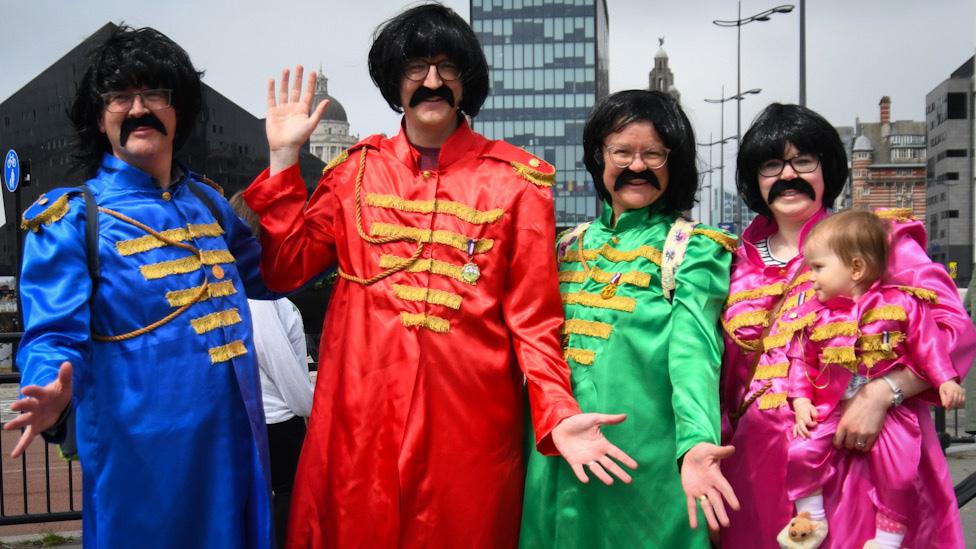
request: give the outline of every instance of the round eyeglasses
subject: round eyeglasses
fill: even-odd
[[[607,146],[606,150],[612,164],[618,168],[627,168],[632,164],[635,158],[639,155],[642,161],[647,168],[656,169],[663,167],[667,162],[670,150],[666,148],[660,149],[650,149],[639,153],[625,148],[620,148],[612,146]]]
[[[414,60],[408,62],[404,70],[404,76],[411,81],[421,81],[425,80],[429,72],[429,67],[434,66],[441,80],[446,81],[453,81],[459,79],[461,72],[457,64],[450,61],[442,61],[435,63],[422,60]]]
[[[775,177],[781,174],[788,163],[796,173],[810,173],[816,170],[820,164],[820,159],[819,155],[811,154],[800,154],[788,160],[782,159],[771,159],[761,163],[759,167],[759,174],[766,177]]]
[[[144,107],[150,110],[160,110],[169,107],[171,103],[172,90],[168,89],[151,89],[135,92],[129,91],[107,92],[100,94],[104,102],[106,111],[116,113],[125,113],[129,111],[134,103],[135,97],[139,96]]]

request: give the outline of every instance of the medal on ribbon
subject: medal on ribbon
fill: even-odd
[[[473,284],[477,282],[481,275],[480,270],[477,264],[473,262],[473,257],[476,245],[476,240],[470,238],[467,243],[467,251],[468,261],[462,266],[461,275],[462,279],[469,284]]]
[[[622,276],[620,272],[616,272],[613,276],[608,284],[602,288],[601,293],[601,297],[606,300],[613,298],[616,295],[618,286],[621,276]]]

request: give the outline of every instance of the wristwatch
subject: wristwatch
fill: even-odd
[[[892,392],[892,397],[891,406],[896,407],[902,404],[904,400],[904,393],[898,385],[893,379],[886,375],[881,377],[889,386]]]

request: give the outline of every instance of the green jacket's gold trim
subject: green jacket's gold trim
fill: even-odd
[[[608,260],[615,263],[633,261],[640,257],[648,260],[660,267],[662,256],[660,250],[650,246],[644,245],[632,250],[620,251],[605,244],[597,249],[584,250],[583,255],[587,261],[594,261],[601,255]],[[580,262],[580,255],[578,250],[569,249],[560,261],[565,262]]]
[[[932,290],[922,288],[907,286],[897,286],[898,289],[919,299],[934,304],[938,304],[938,295]]]
[[[878,321],[886,320],[897,321],[904,321],[907,317],[905,310],[901,306],[895,305],[887,305],[877,308],[869,309],[862,314],[860,322],[863,325]]]
[[[406,200],[394,195],[367,194],[366,201],[369,206],[390,209],[407,212],[428,214],[433,213],[452,215],[457,218],[472,224],[483,224],[495,222],[502,217],[505,212],[501,209],[494,209],[486,211],[478,210],[462,203],[443,200]]]
[[[179,259],[141,266],[140,271],[146,280],[150,280],[157,279],[176,274],[183,274],[195,271],[200,268],[202,264],[209,265],[234,262],[234,258],[228,250],[205,250],[201,252],[203,261],[196,256],[189,256]]]
[[[754,376],[754,380],[762,380],[778,378],[784,378],[787,376],[789,367],[789,362],[781,362],[779,363],[757,366],[756,371]]]
[[[235,340],[228,344],[208,349],[211,362],[211,364],[215,364],[227,361],[233,358],[247,354],[247,349],[241,340]]]
[[[409,239],[417,242],[441,244],[453,247],[464,252],[467,252],[467,244],[471,237],[459,233],[443,230],[434,230],[379,223],[373,223],[371,230],[373,235],[381,237],[399,237]],[[493,247],[493,239],[476,239],[474,253],[479,254],[487,252]]]
[[[21,230],[28,230],[37,231],[41,224],[49,225],[63,218],[69,211],[68,201],[70,194],[63,194],[53,202],[43,211],[36,216],[29,220],[24,217],[21,223]]]
[[[726,307],[730,306],[738,302],[771,296],[781,296],[784,290],[784,283],[775,283],[748,290],[740,291],[730,295],[726,301]]]
[[[638,271],[632,271],[627,273],[622,273],[620,278],[617,284],[627,284],[643,288],[647,288],[650,284],[651,279],[651,275]],[[559,271],[559,282],[574,283],[584,283],[587,278],[586,273],[582,271]],[[592,267],[590,273],[590,279],[602,284],[609,284],[616,273],[604,271],[596,267]]]
[[[599,338],[604,339],[608,339],[612,332],[612,325],[601,322],[590,321],[579,319],[567,319],[564,324],[561,330],[563,334],[573,334]]]
[[[423,313],[415,313],[401,312],[400,315],[402,324],[406,327],[422,327],[437,333],[447,333],[450,329],[450,325],[449,321],[443,318]]]
[[[213,313],[197,318],[191,319],[191,325],[196,333],[200,335],[219,328],[233,325],[242,322],[239,312],[237,308],[230,309]]]
[[[462,266],[456,265],[442,261],[430,259],[417,259],[407,267],[407,271],[412,273],[423,272],[429,272],[436,275],[445,276],[474,286],[477,283],[466,281],[462,275]],[[380,267],[386,269],[399,267],[406,263],[410,263],[410,258],[385,254],[380,257]]]
[[[705,236],[712,240],[730,252],[735,252],[738,246],[738,238],[727,233],[717,230],[705,228],[696,228],[692,231],[692,235],[696,234]]]
[[[555,178],[555,173],[547,173],[534,169],[527,165],[512,160],[511,164],[519,176],[536,185],[542,188],[548,188],[553,185]]]
[[[431,304],[444,306],[455,310],[459,309],[463,298],[460,295],[445,291],[434,289],[409,286],[397,284],[392,284],[392,288],[396,297],[409,301],[420,302],[426,302]]]
[[[333,158],[329,161],[323,169],[322,174],[323,176],[333,169],[338,166],[344,162],[348,159],[349,155],[347,150],[343,150]]]
[[[772,409],[784,406],[787,404],[787,393],[782,393],[763,394],[759,399],[759,410],[765,410]]]
[[[564,352],[564,358],[567,360],[572,360],[584,366],[591,366],[595,359],[595,352],[590,350],[577,348],[567,348]]]
[[[201,286],[191,288],[166,292],[166,299],[172,307],[179,307],[191,303],[196,296],[201,292]],[[205,297],[200,300],[201,301],[212,298],[234,295],[236,291],[232,281],[228,280],[213,284],[209,284],[207,288]]]
[[[169,239],[183,242],[188,241],[192,238],[223,236],[224,232],[218,222],[210,224],[191,224],[184,228],[179,228],[163,231],[159,234]],[[163,247],[169,244],[153,235],[149,235],[137,238],[115,242],[117,250],[123,257]]]
[[[636,300],[628,297],[616,296],[609,299],[605,299],[599,294],[595,294],[582,291],[572,293],[562,293],[562,300],[565,305],[581,305],[587,307],[616,310],[626,312],[633,312],[636,307]]]
[[[823,341],[838,336],[854,336],[858,334],[858,326],[856,322],[851,321],[849,322],[838,322],[830,323],[814,328],[809,338],[813,341]]]

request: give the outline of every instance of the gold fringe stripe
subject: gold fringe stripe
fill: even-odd
[[[857,358],[853,346],[841,346],[839,347],[827,347],[822,350],[820,357],[821,364],[840,364],[849,367],[857,362]]]
[[[816,313],[810,313],[794,321],[780,323],[778,333],[768,336],[763,341],[763,350],[769,350],[785,346],[790,340],[795,332],[805,328],[815,321],[816,317]]]
[[[858,326],[856,322],[838,322],[830,323],[814,328],[809,338],[813,341],[823,341],[838,336],[854,336],[858,334]]]
[[[612,332],[612,325],[601,322],[590,321],[579,319],[567,319],[562,328],[562,334],[574,334],[604,339],[608,339]]]
[[[567,305],[580,305],[593,308],[608,309],[626,312],[633,312],[636,306],[636,300],[628,297],[616,296],[609,299],[604,299],[601,295],[581,291],[573,293],[562,293],[562,302]]]
[[[787,377],[788,372],[789,362],[780,362],[780,363],[761,365],[756,368],[754,380],[762,380]]]
[[[703,228],[696,228],[692,231],[692,235],[696,234],[705,236],[718,244],[730,252],[735,252],[738,245],[738,239],[734,236],[718,230]]]
[[[61,219],[68,213],[69,209],[68,202],[69,194],[65,193],[58,198],[39,214],[28,221],[25,216],[22,220],[21,229],[24,230],[30,229],[36,232],[41,224],[48,225]]]
[[[759,410],[765,410],[772,409],[784,406],[787,404],[787,393],[779,393],[765,394],[759,398]]]
[[[443,200],[406,200],[394,195],[367,194],[366,201],[369,206],[391,209],[407,212],[428,214],[433,213],[452,215],[457,218],[472,224],[484,224],[494,222],[501,218],[504,213],[503,209],[494,209],[486,211],[478,210],[462,203]]]
[[[567,348],[564,352],[564,358],[567,360],[572,360],[584,366],[591,366],[595,359],[595,352],[590,350],[575,348]]]
[[[401,312],[400,315],[402,324],[406,327],[422,327],[437,333],[449,333],[450,325],[449,321],[443,318],[423,313],[415,313]]]
[[[865,334],[858,338],[858,342],[859,346],[862,351],[881,351],[888,352],[906,339],[905,334],[899,331],[888,332],[889,336],[888,348],[884,348],[884,334],[880,333],[876,334]]]
[[[882,320],[901,321],[906,320],[907,316],[905,311],[901,306],[895,305],[888,305],[880,307],[866,310],[862,315],[860,322],[863,325]]]
[[[247,349],[241,340],[236,340],[225,345],[212,348],[208,350],[210,356],[211,364],[215,364],[230,360],[233,358],[247,354]]]
[[[178,307],[186,305],[192,302],[194,297],[199,294],[201,290],[201,286],[191,288],[166,292],[166,299],[172,307]],[[214,284],[209,284],[207,290],[207,295],[201,301],[212,298],[234,295],[236,290],[231,279]]]
[[[460,266],[437,260],[429,259],[416,259],[406,270],[411,273],[424,272],[429,272],[436,275],[445,276],[474,286],[477,283],[467,282],[462,275],[462,266]],[[384,254],[380,258],[380,267],[386,269],[400,267],[402,264],[410,262],[410,258]]]
[[[242,322],[237,308],[230,309],[213,313],[200,317],[191,320],[191,325],[196,333],[200,335],[219,328],[233,325]]]
[[[444,306],[456,310],[460,308],[462,298],[460,295],[445,291],[434,289],[409,286],[397,284],[392,284],[393,291],[398,298],[410,301],[419,302],[426,302],[431,304]]]
[[[371,230],[373,235],[381,237],[398,237],[420,242],[448,245],[466,253],[469,237],[452,231],[423,229],[419,228],[394,225],[383,223],[374,223]],[[475,254],[481,254],[487,252],[493,247],[493,239],[476,239]]]
[[[891,208],[874,212],[876,216],[884,220],[895,220],[905,222],[914,220],[913,211],[911,208]]]
[[[748,290],[740,291],[730,295],[727,299],[726,303],[726,307],[742,301],[757,299],[762,297],[775,296],[781,296],[784,290],[784,283],[775,283]]]
[[[192,224],[184,228],[179,228],[162,231],[160,235],[171,240],[183,242],[188,241],[193,238],[221,236],[224,232],[218,223],[209,224]],[[169,244],[153,235],[148,235],[138,238],[116,242],[116,249],[123,257],[163,247]]]
[[[605,244],[601,247],[597,249],[584,250],[583,257],[588,261],[596,260],[598,256],[602,256],[613,263],[628,262],[641,258],[647,259],[656,265],[660,266],[661,262],[661,251],[653,247],[644,245],[632,250],[620,251]],[[566,262],[580,262],[580,255],[578,250],[567,250],[567,252],[559,261]]]
[[[195,271],[201,267],[201,259],[196,256],[188,256],[183,258],[152,264],[140,266],[140,271],[147,280],[157,279],[176,274],[183,274]],[[205,250],[201,252],[202,258],[202,264],[209,265],[234,262],[234,256],[227,250]]]
[[[784,303],[782,310],[787,311],[796,308],[800,303],[800,296],[803,294],[804,302],[808,301],[815,295],[815,291],[811,289],[804,292],[800,292],[793,295],[788,298]]]
[[[922,288],[906,286],[897,286],[898,289],[913,296],[918,299],[934,304],[938,304],[938,296],[934,291]]]
[[[331,170],[342,163],[347,160],[349,155],[347,150],[343,150],[331,160],[327,164],[323,169],[322,174],[323,176]]]
[[[651,278],[650,274],[637,271],[633,271],[626,273],[622,273],[618,284],[627,284],[643,288],[647,288],[650,284]],[[559,282],[576,283],[584,283],[587,278],[586,274],[582,271],[559,271]],[[608,272],[592,266],[589,278],[599,283],[606,284],[610,282],[616,273]]]
[[[536,185],[543,188],[548,188],[552,186],[555,178],[555,173],[545,173],[515,161],[512,161],[511,164],[516,172],[519,176]]]
[[[734,316],[727,321],[723,321],[727,332],[731,332],[747,326],[765,325],[768,320],[770,312],[764,309],[757,309],[757,310],[745,312]]]
[[[889,351],[878,350],[880,351],[862,351],[861,355],[863,364],[869,369],[874,367],[879,361],[893,359],[897,357],[896,353],[893,350]]]
[[[790,284],[786,290],[790,291],[810,280],[811,275],[810,272],[805,272],[799,276]]]

